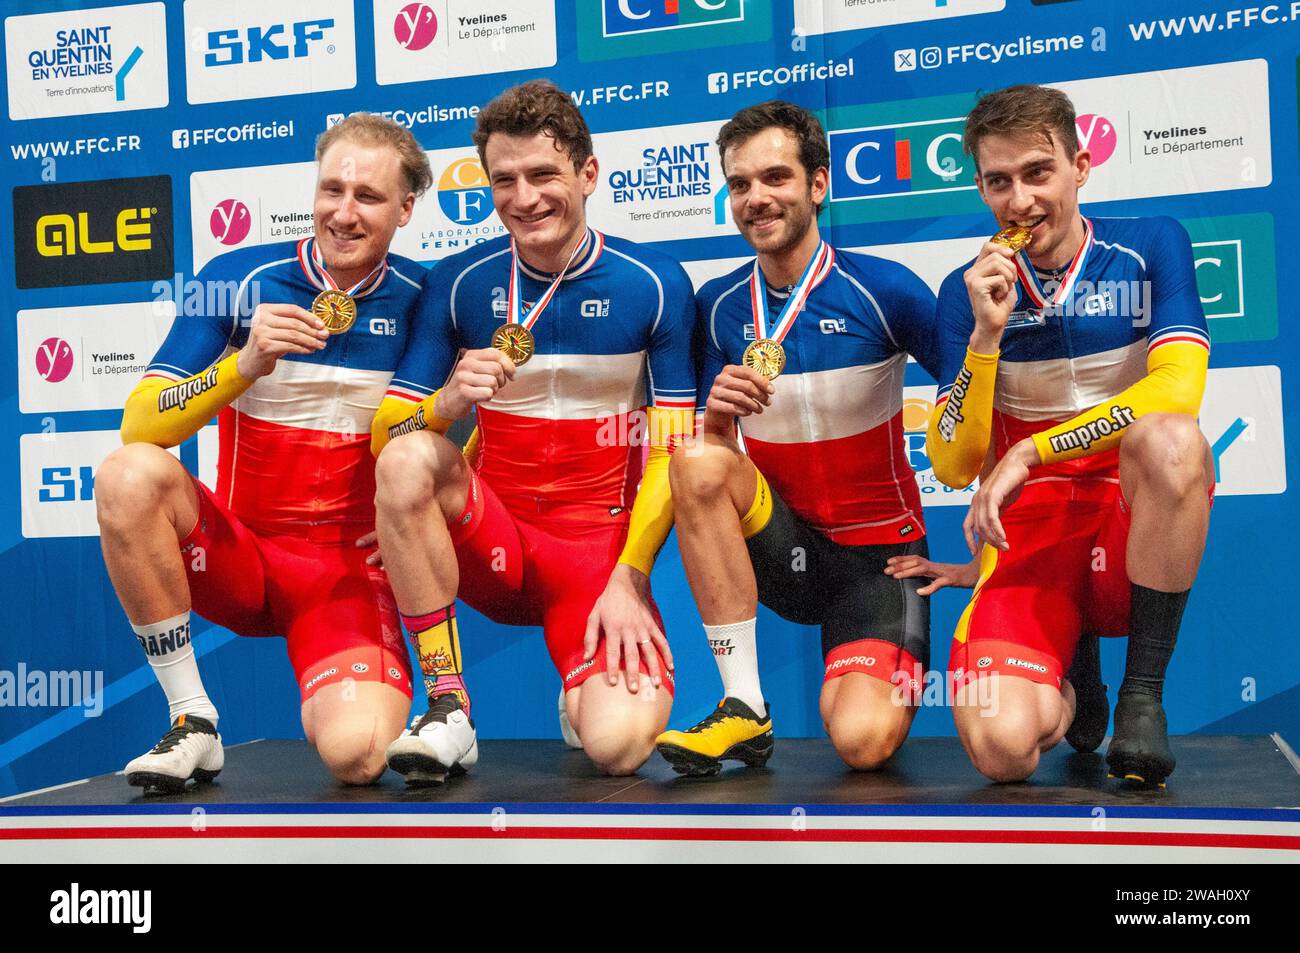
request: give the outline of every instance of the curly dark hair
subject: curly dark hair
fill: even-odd
[[[485,150],[489,137],[494,133],[525,137],[541,134],[551,137],[570,158],[576,170],[580,170],[593,153],[591,134],[582,115],[569,96],[549,80],[535,79],[513,87],[503,92],[478,113],[472,138],[483,166],[487,170]]]

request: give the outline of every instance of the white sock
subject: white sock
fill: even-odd
[[[169,702],[169,717],[172,723],[182,714],[199,716],[217,724],[218,715],[202,684],[190,638],[190,611],[174,617],[147,625],[131,625]]]
[[[712,651],[719,669],[726,696],[736,698],[748,705],[760,718],[765,716],[766,708],[759,678],[756,643],[756,617],[746,621],[704,627]]]

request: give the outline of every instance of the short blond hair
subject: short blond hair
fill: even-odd
[[[316,141],[315,158],[318,163],[331,146],[344,138],[362,145],[391,147],[398,155],[401,167],[409,188],[418,198],[432,185],[433,176],[427,155],[408,129],[380,115],[362,112],[352,114],[320,135]]]

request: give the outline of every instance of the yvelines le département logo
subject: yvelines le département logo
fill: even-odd
[[[13,188],[14,224],[14,259],[17,288],[23,289],[168,278],[173,274],[173,246],[171,181],[167,175],[70,183],[23,186]]]

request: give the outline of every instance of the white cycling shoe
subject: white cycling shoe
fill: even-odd
[[[386,757],[388,767],[404,776],[408,784],[416,785],[442,783],[447,777],[463,774],[478,761],[478,752],[475,729],[472,722],[462,709],[459,698],[451,692],[435,697],[427,712],[414,720],[408,729],[387,748]]]
[[[558,704],[558,716],[561,733],[565,743],[570,749],[581,750],[583,745],[568,716],[565,701],[565,690],[561,688]]]
[[[156,746],[147,753],[130,761],[123,771],[129,784],[144,788],[146,794],[156,793],[175,794],[183,791],[188,781],[205,782],[213,781],[224,765],[224,753],[220,737],[214,725],[207,719],[192,715],[180,715]]]

